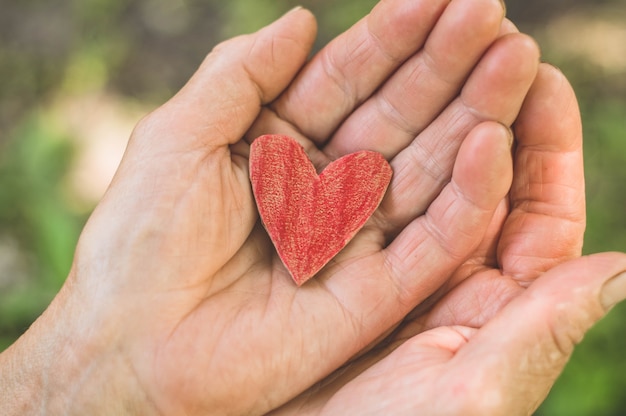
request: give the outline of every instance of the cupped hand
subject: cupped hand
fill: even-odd
[[[551,66],[542,64],[515,123],[514,181],[508,196],[501,204],[481,244],[437,291],[408,315],[395,331],[368,351],[311,388],[273,414],[323,415],[346,414],[374,415],[383,414],[406,415],[528,415],[533,413],[545,398],[579,342],[590,327],[626,296],[626,254],[604,253],[580,258],[585,222],[584,182],[582,158],[582,131],[576,98],[564,75]]]
[[[540,271],[579,252],[583,218],[575,207],[569,224],[543,200],[543,186],[568,187],[547,175],[563,167],[561,148],[549,148],[554,157],[535,166],[530,158],[546,138],[522,130],[533,122],[516,122],[516,133],[527,138],[529,146],[518,145],[513,179],[510,126],[516,119],[538,69],[538,51],[533,41],[511,29],[498,0],[388,0],[305,63],[315,36],[314,18],[300,8],[255,34],[234,38],[216,47],[182,91],[139,123],[111,186],[84,229],[68,281],[47,312],[3,358],[17,367],[29,359],[28,351],[38,351],[29,368],[44,368],[33,382],[40,385],[39,394],[24,401],[61,413],[261,414],[281,406],[390,333],[418,305],[430,297],[450,306],[457,290],[472,283],[476,271],[505,264],[517,281],[531,282]],[[301,142],[318,168],[347,153],[362,149],[378,150],[389,159],[395,174],[382,206],[358,235],[316,278],[298,289],[280,262],[257,216],[248,178],[247,157],[251,140],[263,133],[289,134]],[[566,227],[567,238],[558,241],[558,256],[539,250],[545,242],[534,229],[552,224]],[[412,312],[423,327],[447,324],[446,315],[434,309],[429,313]],[[579,162],[579,149],[570,152],[572,167]],[[570,194],[583,200],[577,181]],[[513,183],[510,205],[504,202]]]

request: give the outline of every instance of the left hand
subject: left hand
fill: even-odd
[[[369,352],[339,370],[274,414],[338,414],[519,415],[532,414],[547,394],[585,332],[626,294],[626,275],[612,279],[626,270],[626,255],[615,253],[579,258],[585,224],[585,211],[581,123],[575,96],[567,80],[554,68],[543,63],[515,123],[516,143],[514,162],[516,172],[513,186],[481,245],[442,288],[407,317],[390,336]]]

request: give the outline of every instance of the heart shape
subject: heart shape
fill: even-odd
[[[302,146],[290,137],[279,135],[265,135],[256,139],[251,145],[249,163],[252,187],[261,219],[282,261],[298,286],[312,277],[340,251],[363,226],[381,202],[392,176],[392,169],[381,154],[373,151],[361,151],[347,155],[332,162],[318,175]]]

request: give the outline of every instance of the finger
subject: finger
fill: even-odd
[[[525,289],[510,277],[502,275],[499,269],[488,269],[476,264],[470,264],[466,263],[460,268],[465,275],[458,276],[459,271],[433,296],[421,304],[409,314],[405,320],[405,325],[397,333],[398,338],[407,339],[426,331],[437,327],[458,325],[476,328],[480,327],[490,320],[513,299],[520,295]],[[475,272],[470,276],[466,275]]]
[[[523,282],[531,281],[544,271],[565,260],[580,255],[585,224],[585,201],[582,144],[582,130],[579,110],[574,92],[564,76],[556,69],[547,65],[541,65],[538,75],[530,91],[514,128],[517,141],[515,156],[516,174],[511,193],[511,213],[503,231],[499,248],[499,262],[506,273]]]
[[[531,414],[545,397],[566,363],[574,348],[586,331],[616,303],[626,298],[626,254],[607,253],[576,260],[549,271],[484,327],[478,330],[466,327],[439,327],[380,350],[361,359],[281,409],[277,414],[287,414],[295,409],[318,414],[333,414],[338,411],[357,414],[386,414]]]
[[[535,42],[524,34],[512,34],[498,40],[490,49],[473,72],[458,98],[427,128],[405,149],[390,162],[395,174],[378,214],[385,219],[380,222],[386,234],[393,236],[407,224],[425,211],[428,206],[449,180],[451,167],[454,163],[459,146],[470,130],[483,120],[493,120],[509,126],[517,115],[537,71],[539,51]]]
[[[395,345],[375,351],[352,363],[271,414],[273,415],[306,414],[326,415],[343,414],[375,415],[452,414],[440,412],[442,408],[438,402],[439,397],[446,387],[441,385],[442,391],[437,391],[439,371],[467,341],[476,330],[464,327],[445,327],[430,331],[401,345]]]
[[[411,293],[432,294],[443,282],[440,276],[449,276],[481,242],[494,214],[510,187],[512,172],[510,146],[512,139],[510,131],[503,125],[493,122],[486,122],[473,129],[461,146],[453,172],[451,181],[431,205],[425,215],[411,222],[385,250],[389,267],[397,286]]]
[[[403,64],[381,88],[345,121],[323,151],[333,159],[361,149],[368,149],[380,152],[390,159],[414,139],[445,107],[458,93],[474,67],[488,48],[498,37],[504,14],[502,5],[499,1],[488,0],[452,1],[439,20],[420,51]]]
[[[566,363],[576,345],[591,326],[605,314],[609,308],[626,297],[626,254],[606,253],[577,259],[551,269],[534,282],[525,293],[514,300],[470,339],[469,344],[458,352],[450,364],[455,366],[455,377],[465,377],[466,384],[482,397],[487,396],[500,406],[499,414],[514,414],[525,408],[530,415],[547,393]],[[495,414],[486,407],[481,414]]]
[[[500,36],[503,36],[509,34],[515,33],[519,33],[519,30],[515,24],[510,20],[505,18],[502,23],[502,25],[500,31]]]
[[[422,47],[432,28],[450,0],[388,0],[381,2],[365,17],[319,52],[305,68],[291,88],[272,106],[279,116],[297,126],[300,132],[319,145],[324,142],[344,119],[362,102],[404,61]]]
[[[272,24],[251,35],[244,35],[224,42],[216,47],[206,58],[198,70],[178,94],[142,122],[139,128],[149,132],[160,131],[158,136],[166,139],[179,138],[171,146],[191,146],[196,149],[207,146],[219,147],[239,141],[258,115],[262,105],[274,100],[289,84],[304,63],[311,49],[316,33],[315,19],[309,11],[298,7]]]

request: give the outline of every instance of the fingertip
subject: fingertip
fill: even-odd
[[[279,20],[291,21],[292,19],[300,21],[299,25],[295,26],[295,28],[301,28],[303,24],[308,29],[314,28],[313,29],[317,30],[317,21],[315,16],[310,10],[299,5],[293,8],[284,14]]]
[[[235,37],[224,41],[214,47],[188,82],[163,108],[168,109],[170,115],[165,117],[178,129],[176,134],[219,147],[239,141],[258,116],[262,106],[272,101],[289,86],[306,61],[315,40],[317,28],[315,18],[311,12],[298,6],[277,20],[254,33]],[[183,146],[187,141],[179,141]]]
[[[502,23],[500,30],[500,36],[503,36],[514,33],[519,33],[519,29],[517,27],[512,21],[507,18],[505,18]]]
[[[501,123],[493,121],[487,121],[478,125],[470,132],[461,146],[453,172],[453,179],[465,195],[469,199],[476,205],[489,210],[494,209],[510,189],[513,171],[511,149],[513,136],[509,127]]]
[[[512,148],[514,141],[514,134],[511,128],[507,125],[503,123],[499,122],[498,122],[500,130],[501,128],[500,134],[502,134],[506,136],[506,140],[508,144],[508,149]]]
[[[515,26],[511,23],[515,29],[514,31],[502,37],[505,44],[506,43],[510,43],[510,48],[517,51],[517,53],[523,61],[519,61],[522,63],[528,63],[530,68],[534,68],[533,71],[536,75],[539,66],[541,55],[541,49],[537,41],[531,36],[527,34],[519,32]]]
[[[595,255],[606,257],[606,261],[609,263],[613,263],[616,265],[615,269],[619,268],[623,269],[616,273],[614,269],[605,274],[610,276],[602,285],[600,296],[600,301],[607,311],[622,301],[626,300],[626,254],[622,253],[604,253]]]
[[[485,142],[482,146],[493,146],[494,152],[499,152],[510,156],[510,149],[513,143],[513,132],[509,126],[499,121],[485,121],[476,126],[470,133],[468,136],[473,136],[480,137]]]
[[[292,9],[280,18],[253,35],[255,39],[251,43],[246,57],[241,60],[247,64],[247,70],[260,89],[263,103],[267,103],[275,99],[287,86],[286,81],[290,82],[305,62],[313,46],[317,33],[317,23],[312,11],[299,6]]]
[[[567,78],[560,68],[552,64],[544,62],[540,62],[536,79],[531,88],[530,94],[540,94],[547,97],[553,96],[558,98],[560,94],[554,92],[561,90],[569,94],[574,94],[574,91]]]
[[[575,91],[562,71],[556,67],[546,63],[540,63],[537,74],[515,124],[515,132],[522,145],[536,147],[551,151],[574,151],[582,148],[582,123]]]
[[[529,36],[519,33],[512,33],[501,37],[491,46],[474,70],[461,93],[461,99],[465,106],[481,120],[501,120],[511,124],[518,115],[523,102],[537,75],[540,57],[539,45]],[[508,111],[503,114],[504,108]]]

